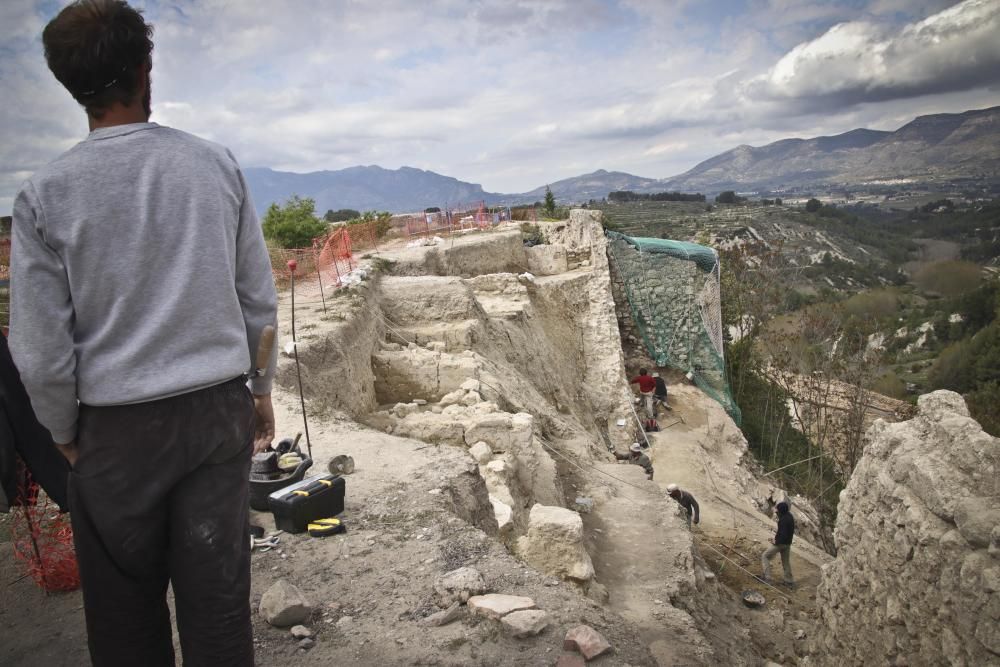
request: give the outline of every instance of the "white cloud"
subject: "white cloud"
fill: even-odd
[[[1000,104],[1000,93],[974,81],[972,61],[994,63],[997,2],[968,2],[927,17],[942,0],[920,0],[928,10],[915,20],[892,0],[878,0],[862,11],[852,2],[818,3],[801,0],[749,0],[726,16],[708,11],[704,2],[623,0],[455,0],[352,2],[284,0],[262,3],[221,0],[140,0],[156,27],[153,81],[154,119],[228,145],[244,165],[308,171],[366,164],[419,166],[481,184],[490,191],[517,192],[598,168],[669,177],[737,143],[763,143],[792,135],[827,134],[873,124],[885,129],[897,116]],[[86,135],[85,117],[46,70],[39,42],[47,2],[0,2],[0,35],[7,35],[0,63],[0,87],[14,104],[0,105],[0,210],[24,177]]]
[[[751,97],[807,101],[819,104],[851,104],[966,89],[1000,81],[1000,4],[994,0],[967,0],[927,18],[893,30],[879,24],[861,21],[837,24],[814,40],[798,45],[776,63],[768,73],[748,83],[747,94]]]

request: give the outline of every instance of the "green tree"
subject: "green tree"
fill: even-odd
[[[819,211],[822,206],[822,204],[818,199],[814,198],[810,198],[807,202],[805,206],[805,211],[812,213]]]
[[[549,187],[550,186],[546,186],[543,210],[548,217],[554,217],[555,213],[556,201],[554,196]]]
[[[336,222],[344,222],[361,216],[360,212],[352,209],[340,209],[336,211],[330,210],[325,213],[324,218],[326,221],[331,223]]]
[[[262,226],[265,237],[273,241],[283,248],[304,248],[311,247],[313,239],[323,234],[327,229],[327,225],[315,217],[315,201],[310,198],[301,198],[297,195],[292,195],[282,207],[273,202],[266,212]]]
[[[731,190],[722,192],[715,197],[715,202],[721,204],[734,204],[738,203],[739,199],[734,191]]]
[[[388,232],[391,227],[392,214],[388,212],[382,212],[371,210],[364,213],[349,221],[348,225],[367,223],[371,222],[375,223],[374,231],[377,238],[382,238]]]

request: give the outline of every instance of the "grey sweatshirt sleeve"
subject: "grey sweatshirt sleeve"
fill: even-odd
[[[269,257],[261,226],[241,170],[238,174],[243,194],[237,235],[236,272],[236,289],[245,322],[251,362],[256,363],[258,344],[262,330],[268,324],[276,326],[277,297]],[[251,391],[257,395],[270,394],[276,365],[278,339],[275,335],[268,368],[263,375],[251,379]]]
[[[49,430],[55,442],[63,444],[75,440],[78,409],[73,328],[74,314],[66,271],[62,261],[56,251],[46,243],[43,213],[32,185],[28,182],[14,201],[12,232],[10,317],[11,323],[10,350],[39,422]]]

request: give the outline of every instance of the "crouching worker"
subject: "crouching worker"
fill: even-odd
[[[672,483],[667,486],[668,495],[680,504],[685,511],[687,526],[691,530],[692,522],[697,525],[700,520],[699,506],[693,495],[686,491],[682,490],[675,484]]]
[[[647,475],[647,479],[652,480],[654,472],[650,458],[643,452],[639,443],[635,442],[630,447],[629,454],[622,454],[614,453],[616,459],[641,466],[645,471]]]
[[[65,7],[44,29],[42,40],[49,69],[85,109],[91,133],[82,141],[29,178],[13,202],[10,348],[37,416],[71,466],[68,492],[91,660],[96,667],[131,665],[162,667],[176,664],[167,589],[173,588],[181,657],[185,666],[250,666],[254,662],[250,605],[249,470],[253,451],[263,449],[275,435],[270,395],[274,364],[245,385],[263,328],[276,323],[276,297],[267,248],[241,169],[227,148],[149,121],[153,28],[124,0],[79,0]]]

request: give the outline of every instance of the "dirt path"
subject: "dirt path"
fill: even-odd
[[[774,658],[794,656],[795,634],[804,628],[815,614],[815,589],[819,582],[821,566],[832,559],[829,555],[802,539],[795,540],[792,550],[792,567],[797,585],[793,591],[783,586],[769,588],[754,578],[761,573],[760,555],[770,544],[775,531],[775,521],[755,509],[733,473],[740,453],[727,447],[718,423],[720,415],[704,410],[702,401],[690,400],[697,389],[681,385],[670,389],[674,411],[662,416],[659,423],[666,428],[652,437],[652,458],[656,472],[656,483],[663,494],[668,483],[675,483],[695,496],[700,506],[700,524],[693,527],[693,535],[700,552],[722,582],[736,593],[750,589],[762,593],[768,601],[768,608],[783,611],[780,619],[740,607],[735,608],[741,621],[752,633],[762,652],[771,653]],[[772,562],[772,576],[781,579],[780,559]],[[794,622],[785,624],[786,616]]]

